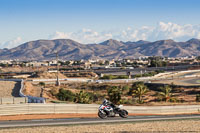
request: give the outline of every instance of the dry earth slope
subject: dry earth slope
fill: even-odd
[[[94,59],[98,58],[103,59],[110,59],[129,58],[133,58],[141,56],[160,56],[175,57],[194,56],[198,56],[200,53],[200,39],[191,39],[185,42],[176,42],[172,40],[163,40],[152,42],[143,41],[133,42],[124,42],[111,39],[98,44],[81,44],[75,41],[68,39],[58,39],[56,40],[38,40],[25,43],[17,47],[10,49],[6,49],[0,50],[0,59],[8,59],[31,60],[40,60],[55,59],[55,53],[58,52],[59,54],[59,58],[64,59],[71,60],[90,59]]]

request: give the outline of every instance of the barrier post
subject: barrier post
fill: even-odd
[[[29,102],[28,104],[28,115],[29,113]]]
[[[78,115],[78,104],[75,106],[77,106],[76,111],[76,115]]]
[[[56,111],[55,107],[55,103],[53,104],[54,106],[53,105],[54,109],[54,115],[56,113],[55,109]]]

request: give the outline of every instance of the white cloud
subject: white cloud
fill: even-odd
[[[117,29],[104,31],[96,31],[91,29],[85,28],[81,30],[73,32],[65,32],[57,31],[49,36],[48,39],[71,39],[85,44],[94,43],[98,43],[112,38],[121,41],[134,41],[143,40],[154,41],[166,39],[172,39],[176,41],[186,41],[192,38],[200,38],[200,25],[193,25],[189,24],[181,25],[175,23],[169,22],[160,22],[156,25],[151,27],[147,26],[143,26],[136,28],[130,27],[132,26],[127,26],[127,28],[126,29],[118,30]],[[12,48],[17,46],[22,43],[22,41],[21,37],[18,37],[13,40],[11,40],[6,42],[0,43],[0,48]]]
[[[163,22],[159,22],[156,26],[152,27],[147,26],[143,26],[138,28],[127,27],[126,29],[120,31],[120,30],[105,31],[99,32],[95,31],[91,29],[87,29],[85,28],[79,31],[70,33],[58,32],[50,36],[50,39],[66,38],[75,40],[81,43],[98,43],[106,40],[111,38],[114,39],[122,41],[134,41],[143,40],[154,41],[166,39],[172,39],[176,41],[187,41],[188,39],[195,38],[200,38],[200,25],[193,25],[189,24],[181,25],[170,22],[167,23]]]
[[[185,41],[191,38],[198,38],[198,33],[200,33],[199,28],[194,28],[196,27],[200,27],[198,26],[193,26],[189,24],[184,25],[180,25],[173,23],[169,22],[169,23],[160,22],[158,26],[155,29],[156,33],[157,31],[157,37],[156,35],[155,39],[173,39],[177,41]]]
[[[154,27],[142,26],[142,27],[135,29],[130,28],[121,32],[121,33],[122,34],[117,36],[121,37],[120,40],[127,41],[133,41],[144,40],[153,41],[165,39],[173,39],[177,41],[185,41],[191,38],[200,38],[200,25],[196,25],[194,26],[190,24],[183,25],[179,25],[174,23],[168,22],[169,23],[160,22]]]
[[[49,36],[49,39],[63,39],[70,38],[71,33],[67,33],[56,31],[55,33]]]
[[[66,39],[70,39],[83,43],[96,43],[109,39],[113,37],[111,33],[107,32],[100,32],[94,31],[90,29],[85,29],[85,28],[76,32],[71,33],[59,32],[58,31],[53,34],[49,36],[49,39],[61,39],[65,38]]]
[[[8,49],[13,48],[21,44],[22,42],[22,38],[20,37],[18,37],[13,40],[8,41],[0,44],[0,48],[2,49],[3,48],[10,48]]]

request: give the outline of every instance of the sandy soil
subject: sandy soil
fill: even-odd
[[[181,78],[183,79],[179,78],[181,79],[176,79],[164,80],[152,81],[152,83],[159,83],[164,84],[162,83],[167,84],[171,84],[172,83],[176,85],[190,86],[199,86],[200,84],[200,83],[198,84],[188,83],[184,81],[190,80],[194,80],[192,79],[196,80],[198,78],[189,78],[185,79]]]
[[[165,121],[145,122],[132,123],[116,124],[108,124],[88,125],[83,125],[65,126],[61,126],[41,127],[36,127],[22,128],[0,129],[0,133],[5,133],[3,132],[10,133],[19,133],[23,132],[34,133],[60,133],[79,132],[110,132],[108,133],[117,132],[164,132],[199,132],[200,130],[200,125],[199,127],[200,121],[200,120],[179,120],[175,121]]]
[[[3,72],[26,72],[41,71],[47,71],[48,67],[43,67],[45,66],[41,67],[33,67],[35,68],[31,67],[23,67],[17,66],[14,66],[10,67],[5,67],[1,69]]]
[[[38,119],[46,119],[61,118],[91,118],[98,117],[97,114],[33,114],[31,115],[16,115],[4,116],[0,116],[0,121],[9,120],[23,120]]]
[[[19,96],[19,94],[20,84],[18,82],[10,81],[0,81],[0,90],[1,94],[0,92],[0,97],[14,97],[12,96],[17,97]]]
[[[56,79],[57,77],[57,73],[55,72],[44,72],[37,74],[37,77],[35,78],[39,79],[37,78],[42,79]],[[66,76],[59,72],[58,75],[58,76],[61,80],[62,79],[68,78]]]
[[[3,72],[21,72],[23,69],[21,67],[15,66],[17,67],[5,67],[1,69]]]
[[[25,90],[24,88],[23,92],[25,95],[29,95],[37,97],[40,97],[41,95],[41,88],[43,87],[39,86],[35,86],[37,85],[34,86],[31,82],[25,82]]]

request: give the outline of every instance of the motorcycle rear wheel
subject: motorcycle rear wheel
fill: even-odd
[[[103,114],[100,110],[98,113],[98,116],[102,119],[108,118],[107,117],[106,111],[105,113],[103,110]]]
[[[127,118],[128,116],[128,112],[125,110],[121,110],[119,114],[119,116],[123,118]]]

